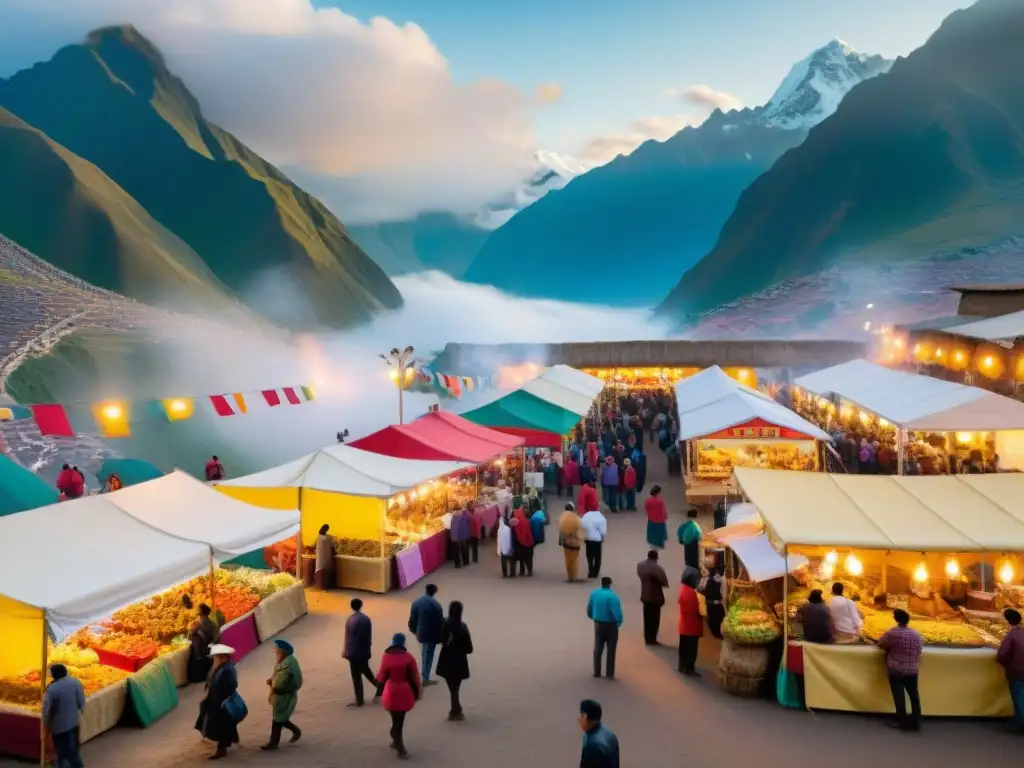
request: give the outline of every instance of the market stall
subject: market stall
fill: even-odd
[[[466,480],[466,472],[472,475],[473,465],[465,462],[412,460],[377,454],[339,443],[295,461],[254,474],[218,483],[216,489],[232,497],[269,508],[296,507],[301,511],[301,542],[305,553],[315,545],[320,527],[327,523],[336,542],[337,586],[383,593],[393,588],[394,554],[436,535],[444,536],[442,517],[455,505],[462,505],[476,496],[475,483]]]
[[[858,448],[862,440],[879,446],[874,451],[876,471],[883,474],[954,474],[960,471],[985,472],[998,469],[1024,470],[1024,403],[986,390],[926,376],[892,370],[863,360],[854,360],[795,379],[794,408],[807,418],[825,428],[843,432],[843,442],[851,446],[844,459],[849,471],[859,469]]]
[[[679,427],[678,439],[685,444],[684,478],[690,503],[706,503],[717,498],[735,496],[736,490],[731,481],[734,468],[742,466],[795,469],[814,472],[821,466],[818,444],[832,440],[827,433],[767,396],[741,383],[715,366],[678,382],[675,387]]]
[[[899,606],[911,614],[910,626],[922,634],[925,644],[919,680],[923,714],[945,716],[1006,716],[1012,711],[1001,667],[995,663],[995,648],[1008,628],[999,611],[1004,607],[1024,605],[1024,588],[1020,583],[1024,545],[1024,476],[1015,474],[918,477],[837,475],[736,468],[736,478],[745,496],[756,506],[775,550],[785,555],[801,554],[810,561],[797,579],[785,579],[782,597],[773,607],[780,628],[789,641],[786,666],[803,675],[806,707],[875,712],[894,712],[886,680],[883,654],[872,645],[895,623],[891,611]],[[834,581],[843,582],[846,596],[856,601],[863,625],[859,634],[829,645],[803,642],[798,609],[813,588],[828,594]]]
[[[526,383],[518,390],[498,397],[490,402],[472,407],[460,414],[467,420],[499,431],[523,437],[527,446],[561,449],[563,436],[575,427],[589,411],[596,397],[603,387],[603,383],[598,379],[566,366],[553,366]]]
[[[32,472],[22,467],[6,456],[0,455],[0,517],[56,503],[59,496],[58,491]]]

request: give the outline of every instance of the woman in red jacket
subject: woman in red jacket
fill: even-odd
[[[381,702],[384,709],[390,713],[392,722],[390,733],[392,740],[390,747],[397,751],[399,758],[408,758],[408,753],[404,745],[403,730],[406,714],[414,708],[416,700],[420,698],[422,686],[419,670],[414,656],[408,652],[405,646],[406,640],[404,633],[396,633],[393,637],[391,646],[384,651],[377,676],[377,682],[383,685],[383,689]]]
[[[695,669],[699,640],[703,633],[703,620],[701,616],[697,588],[700,578],[700,571],[687,565],[684,571],[678,599],[679,611],[678,631],[679,635],[679,672],[688,676],[700,676]]]
[[[533,555],[535,542],[530,523],[522,507],[518,507],[514,513],[514,523],[512,527],[515,539],[514,546],[516,557],[519,564],[519,575],[533,576]]]
[[[630,459],[625,459],[623,463],[625,468],[622,480],[624,492],[625,509],[628,511],[636,511],[636,470],[631,465]]]
[[[578,462],[574,460],[571,453],[564,463],[563,472],[563,487],[565,488],[567,497],[571,500],[573,497],[575,487],[580,486],[580,467]]]
[[[652,546],[664,549],[667,541],[667,510],[664,500],[661,496],[662,489],[658,484],[651,488],[650,494],[645,503],[645,511],[648,517],[647,532],[647,542]]]

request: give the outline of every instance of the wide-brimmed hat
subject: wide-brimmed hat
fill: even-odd
[[[227,655],[229,656],[235,654],[235,649],[229,646],[222,644],[214,644],[209,647],[209,654],[212,658],[214,656]]]

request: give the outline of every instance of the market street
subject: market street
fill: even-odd
[[[831,768],[912,765],[916,763],[1006,766],[1018,764],[1021,739],[1001,733],[996,722],[925,721],[923,734],[895,733],[876,717],[791,711],[766,701],[744,701],[721,692],[713,681],[718,649],[704,638],[700,680],[685,679],[676,673],[676,587],[682,568],[682,548],[672,543],[662,559],[671,583],[660,636],[666,647],[651,650],[643,645],[636,563],[646,555],[644,513],[610,516],[603,574],[611,576],[623,601],[626,621],[619,645],[616,682],[591,678],[592,626],[585,616],[586,598],[594,583],[566,584],[555,533],[538,549],[535,577],[503,582],[493,545],[488,541],[479,565],[457,571],[449,565],[427,579],[438,584],[441,603],[463,600],[476,651],[470,658],[472,678],[463,685],[464,722],[447,722],[448,694],[444,684],[429,688],[406,722],[406,742],[414,765],[450,768],[559,768],[579,765],[580,733],[575,720],[581,698],[597,698],[605,708],[605,723],[619,735],[624,768],[676,768],[681,765],[782,766],[828,764]],[[273,644],[265,643],[239,664],[240,690],[250,707],[249,717],[240,727],[242,743],[221,765],[287,766],[296,768],[381,766],[397,760],[388,748],[390,720],[378,705],[349,710],[352,693],[348,666],[340,657],[350,594],[308,591],[310,614],[281,634],[295,646],[305,679],[294,720],[303,730],[303,740],[276,753],[260,752],[271,725],[265,682],[273,663]],[[203,765],[214,747],[202,743],[193,727],[203,691],[199,685],[182,689],[179,707],[146,731],[119,727],[84,746],[84,761],[91,768],[176,768]],[[409,590],[382,596],[361,594],[374,627],[374,669],[393,632],[406,630],[410,602],[422,593],[422,581]],[[650,474],[665,487],[673,534],[682,506],[680,480],[664,478],[664,458],[654,455]],[[409,649],[418,656],[420,647],[410,638]],[[555,498],[548,505],[561,510]],[[18,764],[0,759],[4,767]]]

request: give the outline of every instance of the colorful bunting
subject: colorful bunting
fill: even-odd
[[[223,417],[235,415],[235,411],[229,403],[224,395],[214,395],[209,397],[217,415]]]
[[[186,420],[191,418],[194,413],[194,401],[190,398],[173,398],[160,401],[163,413],[169,421],[173,422]]]
[[[130,436],[129,412],[126,404],[116,401],[111,401],[96,404],[91,407],[94,417],[103,437],[108,438],[122,438]]]
[[[263,390],[262,394],[268,406],[272,408],[281,404],[281,400],[277,390],[269,389],[271,390]]]
[[[248,412],[247,404],[242,393],[233,393],[232,396],[237,407],[239,413],[244,414]]]
[[[301,400],[296,393],[294,388],[290,387],[287,387],[283,389],[285,397],[289,404],[297,405],[301,404]]]
[[[74,432],[63,406],[58,404],[42,404],[29,406],[42,436],[74,437]]]
[[[30,409],[22,406],[12,405],[10,406],[0,407],[0,421],[14,421],[31,418],[32,415]]]
[[[312,386],[304,385],[300,387],[307,402],[311,402],[315,400],[315,392]]]

